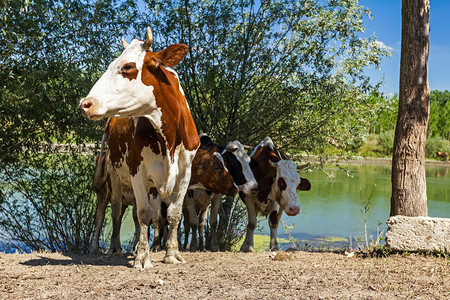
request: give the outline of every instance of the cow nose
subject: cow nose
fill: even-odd
[[[90,96],[89,98],[86,98],[81,101],[80,106],[81,109],[86,112],[93,104],[93,100]]]
[[[255,196],[258,194],[259,190],[259,188],[257,187],[253,188],[251,188],[251,191],[250,189],[252,195]]]
[[[291,207],[290,206],[288,215],[293,216],[297,215],[300,211],[300,208],[298,207]]]

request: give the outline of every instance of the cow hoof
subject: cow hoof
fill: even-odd
[[[173,264],[186,263],[186,262],[182,256],[178,253],[179,254],[169,255],[165,256],[164,258],[164,262],[168,264]]]
[[[151,261],[150,257],[146,257],[146,258],[142,260],[138,259],[135,259],[134,266],[134,268],[141,269],[145,269],[152,268],[153,266],[151,262]]]
[[[253,246],[249,245],[247,245],[243,244],[240,249],[240,252],[253,252]]]

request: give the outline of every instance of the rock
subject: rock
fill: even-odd
[[[393,250],[417,252],[439,252],[450,253],[450,218],[413,217],[399,216],[392,216],[387,222],[388,227],[386,235],[386,245]]]

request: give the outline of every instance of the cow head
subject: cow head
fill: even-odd
[[[162,93],[161,89],[161,85],[170,83],[161,67],[174,67],[185,57],[188,51],[188,47],[183,44],[178,44],[172,45],[162,51],[155,53],[149,50],[151,44],[153,40],[151,31],[148,27],[145,41],[134,39],[129,45],[122,39],[122,44],[125,48],[121,55],[109,65],[109,67],[93,87],[86,98],[81,99],[80,106],[83,115],[90,119],[95,120],[112,116],[121,118],[125,117],[149,115],[153,113],[159,109],[157,97]]]
[[[226,148],[222,153],[223,158],[226,166],[229,172],[238,186],[240,191],[248,195],[255,196],[258,192],[258,185],[256,180],[250,167],[250,158],[245,151],[243,145],[239,141],[235,141],[229,143]]]
[[[233,178],[228,171],[224,164],[222,156],[216,152],[212,153],[202,149],[198,149],[192,165],[191,180],[191,184],[200,183],[205,188],[215,193],[222,194],[233,197],[237,194],[238,190]]]
[[[280,160],[277,162],[269,161],[270,166],[276,169],[276,176],[271,190],[276,194],[276,198],[279,204],[289,216],[295,216],[300,212],[300,208],[297,197],[297,190],[309,190],[311,186],[308,180],[300,177],[296,171],[302,167],[298,167],[296,163],[290,160]]]

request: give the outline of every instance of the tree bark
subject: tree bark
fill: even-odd
[[[402,31],[399,100],[398,116],[395,131],[392,165],[392,177],[391,216],[397,215],[412,216],[428,216],[425,169],[425,145],[430,106],[430,93],[428,81],[429,26],[429,0],[402,0]]]

